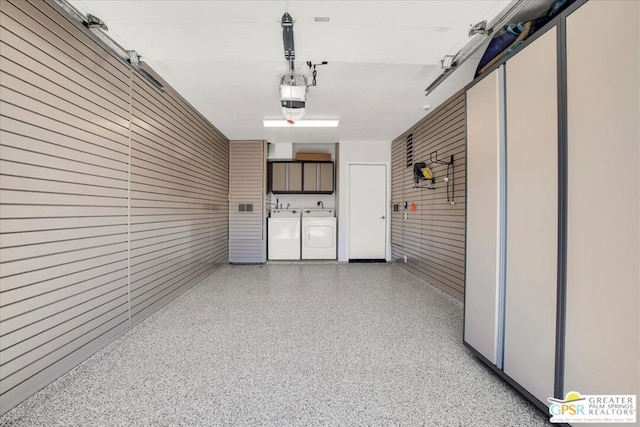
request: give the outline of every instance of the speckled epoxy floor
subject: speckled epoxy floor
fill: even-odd
[[[462,304],[395,265],[357,264],[272,264],[263,266],[230,266],[216,273],[91,358],[0,418],[0,425],[25,426],[79,425],[102,426],[192,425],[293,426],[321,425],[492,426],[525,426],[548,425],[546,417],[478,361],[462,346]]]

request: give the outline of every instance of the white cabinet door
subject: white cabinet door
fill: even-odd
[[[319,191],[323,192],[327,191],[332,192],[334,191],[334,163],[319,163]]]
[[[314,192],[318,191],[318,163],[303,163],[303,191],[308,192]]]
[[[499,302],[500,214],[500,177],[501,113],[500,109],[501,87],[501,70],[495,70],[467,91],[467,214],[465,308],[464,340],[492,363],[499,366],[500,344],[499,328],[500,312]]]
[[[640,207],[640,39],[638,35],[640,8],[639,1],[590,1],[567,17],[568,183],[567,299],[566,322],[565,392],[574,390],[584,394],[637,394],[640,398]]]
[[[554,390],[555,362],[557,267],[558,169],[557,69],[556,28],[552,28],[506,63],[506,149],[507,155],[506,272],[504,358],[504,372],[546,405]]]

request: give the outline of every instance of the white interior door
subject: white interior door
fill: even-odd
[[[387,211],[387,165],[371,164],[351,164],[349,168],[349,259],[386,259]]]

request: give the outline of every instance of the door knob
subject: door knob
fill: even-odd
[[[385,216],[384,215],[379,218],[380,219],[385,219]]]

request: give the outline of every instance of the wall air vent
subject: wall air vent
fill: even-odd
[[[406,167],[413,167],[413,134],[411,133],[406,136]]]

